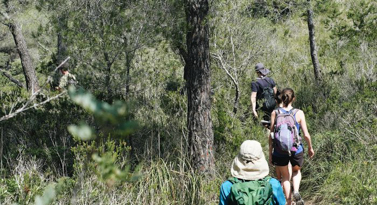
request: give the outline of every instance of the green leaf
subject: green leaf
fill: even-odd
[[[56,195],[56,193],[55,188],[56,184],[49,184],[44,191],[42,196],[36,196],[35,201],[35,205],[46,205],[51,204],[54,199],[55,199]]]
[[[94,132],[92,129],[92,128],[85,124],[80,124],[82,125],[72,125],[68,126],[68,130],[69,132],[74,138],[86,141],[89,140],[94,139],[95,137]]]

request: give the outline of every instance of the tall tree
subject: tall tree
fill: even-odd
[[[11,32],[17,48],[18,53],[20,57],[23,70],[25,78],[28,91],[30,91],[34,93],[39,90],[39,85],[34,66],[31,57],[27,48],[27,45],[21,29],[17,22],[10,22],[9,21],[8,26]]]
[[[36,92],[40,89],[35,69],[30,55],[28,50],[27,45],[20,26],[14,18],[10,17],[10,13],[14,12],[12,10],[12,6],[10,6],[11,1],[3,1],[3,4],[6,11],[2,11],[2,18],[0,19],[3,24],[7,26],[12,34],[17,50],[19,56],[21,60],[22,67],[26,82],[27,90],[32,93]]]
[[[58,23],[57,24],[57,49],[56,58],[57,62],[56,62],[58,65],[64,61],[67,57],[68,56],[67,47],[67,38],[64,34],[68,28],[68,14],[66,13],[60,13],[56,18]],[[67,62],[63,65],[68,66]]]
[[[309,33],[310,49],[312,62],[314,70],[315,78],[318,84],[320,80],[321,82],[321,74],[319,62],[317,52],[315,37],[315,31],[313,19],[313,12],[311,4],[311,0],[307,0],[308,4],[308,8],[307,13],[308,17],[307,20]]]
[[[194,168],[202,173],[212,172],[214,168],[213,143],[214,139],[212,127],[211,112],[211,101],[210,99],[211,83],[210,58],[209,53],[209,34],[208,19],[207,17],[209,9],[208,0],[186,0],[186,17],[188,29],[186,38],[187,42],[187,56],[185,68],[185,78],[187,86],[188,104],[188,113],[187,118],[191,155]]]

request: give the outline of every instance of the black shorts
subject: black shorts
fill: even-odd
[[[287,166],[290,161],[292,166],[293,167],[297,165],[297,166],[302,167],[304,159],[304,151],[298,154],[293,154],[293,152],[291,156],[282,157],[273,155],[272,156],[272,163],[276,166]]]

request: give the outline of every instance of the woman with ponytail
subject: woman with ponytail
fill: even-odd
[[[269,138],[269,159],[271,164],[275,165],[277,172],[281,173],[281,181],[287,201],[289,205],[291,204],[291,189],[290,174],[288,166],[290,161],[292,168],[293,197],[293,198],[297,205],[303,205],[304,203],[299,193],[299,188],[301,180],[301,170],[303,163],[304,152],[304,148],[301,142],[298,143],[297,147],[295,147],[294,151],[289,151],[289,153],[279,152],[276,146],[276,143],[273,143],[274,137],[274,133],[277,115],[281,113],[291,113],[295,120],[295,125],[297,129],[298,133],[302,132],[307,143],[308,147],[308,154],[311,159],[314,155],[314,152],[311,141],[311,138],[307,128],[304,112],[301,110],[293,108],[292,105],[295,99],[294,91],[290,88],[286,88],[281,92],[282,107],[278,108],[271,113],[271,124]]]

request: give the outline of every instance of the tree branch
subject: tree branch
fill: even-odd
[[[188,58],[188,54],[186,50],[184,49],[182,45],[178,45],[177,47],[180,55],[181,55],[185,62],[185,64],[187,64],[189,59]]]
[[[17,109],[15,112],[11,112],[7,115],[4,116],[0,118],[0,122],[3,121],[7,120],[14,117],[18,114],[22,112],[26,111],[30,109],[35,108],[41,105],[46,104],[46,103],[58,98],[65,94],[68,91],[64,91],[55,96],[50,98],[50,97],[44,101],[40,102],[41,103],[34,104],[30,106],[27,105],[29,105],[31,101],[35,99],[36,95],[39,92],[34,93],[33,95],[28,102],[24,104],[21,108]]]
[[[238,83],[237,81],[228,70],[226,67],[226,66],[222,58],[219,54],[216,54],[212,53],[212,56],[216,59],[217,59],[221,66],[224,71],[225,69],[226,74],[230,77],[234,84],[238,87]]]
[[[237,80],[231,74],[226,67],[228,66],[224,63],[224,62],[220,54],[216,54],[212,53],[212,56],[216,59],[217,59],[223,69],[224,71],[225,69],[226,74],[230,77],[233,82],[235,86],[236,91],[235,96],[234,102],[233,113],[236,114],[238,109],[239,99],[240,92]],[[232,68],[233,70],[235,69],[230,66],[228,67]]]
[[[67,62],[70,58],[69,56],[58,66],[57,66],[53,72],[53,73],[57,71],[55,70],[57,70]]]
[[[0,53],[5,53],[9,54],[13,53],[17,53],[17,52],[16,48],[12,47],[1,47],[0,49]]]
[[[8,114],[0,118],[0,122],[3,121],[7,120],[14,117],[18,114],[22,112],[26,111],[30,109],[35,108],[42,105],[47,103],[62,96],[67,92],[66,90],[52,97],[49,97],[45,100],[39,103],[38,103],[31,105],[29,104],[34,101],[39,94],[40,94],[43,89],[42,90],[43,85],[39,90],[32,94],[26,103],[22,105],[22,107],[13,112],[13,108],[15,107],[15,104],[13,104],[11,109]],[[56,67],[52,73],[54,72],[67,62],[70,58],[71,57],[67,57],[58,67]],[[44,83],[45,85],[48,81],[47,79],[46,83]]]
[[[3,70],[3,68],[4,67],[0,66],[0,72],[12,82],[16,84],[18,87],[23,88],[24,86],[21,82],[11,76],[7,71]]]
[[[9,25],[7,21],[9,21],[10,17],[9,16],[6,12],[2,11],[0,11],[0,23],[6,26],[10,26]],[[8,7],[7,4],[6,7]]]

